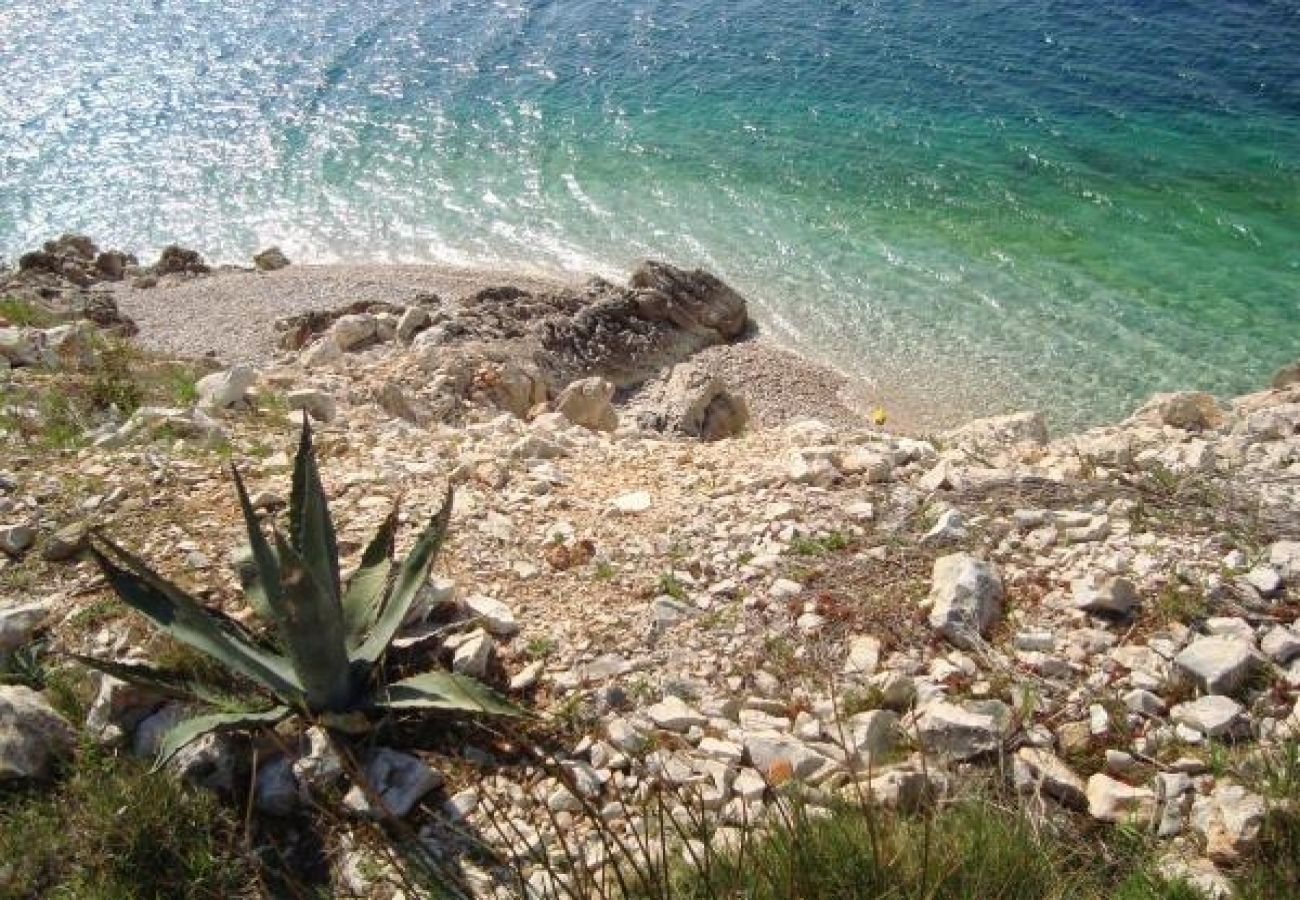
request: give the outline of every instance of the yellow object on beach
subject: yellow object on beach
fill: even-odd
[[[877,406],[872,412],[871,416],[873,423],[877,426],[883,426],[886,422],[888,417],[886,412],[883,407]]]

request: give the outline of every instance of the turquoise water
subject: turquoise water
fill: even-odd
[[[176,239],[233,262],[274,241],[299,261],[429,261],[623,274],[642,255],[707,266],[748,293],[762,323],[788,341],[867,380],[881,400],[976,415],[1035,405],[1066,426],[1113,418],[1155,389],[1196,386],[1224,393],[1248,391],[1300,352],[1300,3],[1061,0],[690,2],[315,0],[185,3],[168,0],[17,1],[0,10],[0,253],[9,256],[62,229],[83,229],[107,243],[145,249]]]

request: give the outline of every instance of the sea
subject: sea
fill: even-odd
[[[0,5],[0,254],[8,259],[67,229],[146,255],[176,240],[219,262],[246,262],[253,251],[277,243],[297,262],[421,262],[622,277],[645,256],[710,269],[743,292],[767,334],[854,377],[884,409],[908,401],[949,419],[1037,407],[1060,429],[1122,417],[1152,391],[1193,388],[1229,395],[1259,389],[1274,369],[1300,356],[1300,3],[1291,0],[765,0],[9,0]]]

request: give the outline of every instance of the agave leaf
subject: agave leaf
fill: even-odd
[[[396,505],[365,550],[360,565],[349,581],[342,603],[348,645],[350,649],[359,645],[380,611],[393,567],[392,559],[398,522]]]
[[[251,546],[244,546],[235,562],[243,593],[256,613],[265,621],[274,621],[274,615],[269,600],[269,593],[255,554]]]
[[[389,685],[383,695],[373,702],[376,707],[395,710],[440,710],[477,713],[496,716],[525,717],[529,714],[473,678],[459,674],[443,671],[432,671],[401,680]]]
[[[453,490],[449,486],[443,503],[415,544],[411,552],[399,567],[395,581],[369,633],[353,654],[353,659],[364,664],[375,664],[384,653],[406,617],[415,598],[427,579],[429,572],[447,533],[453,507]]]
[[[175,699],[191,701],[196,699],[197,695],[187,682],[175,674],[143,664],[116,662],[78,654],[70,654],[71,657],[86,666],[123,681],[143,687],[160,695]]]
[[[306,692],[308,707],[314,711],[347,709],[352,699],[350,664],[345,643],[343,618],[336,598],[331,598],[298,552],[277,530],[275,536],[281,567],[282,628],[279,635]]]
[[[337,541],[315,457],[308,417],[304,415],[299,447],[295,459],[291,494],[289,504],[290,542],[305,561],[319,585],[329,591],[334,603],[338,603],[341,596]]]
[[[167,764],[179,751],[192,742],[209,733],[260,728],[275,725],[289,716],[292,710],[285,706],[277,706],[263,712],[239,712],[206,714],[183,720],[170,728],[163,736],[153,770],[157,771]]]
[[[214,658],[231,669],[256,681],[287,702],[301,702],[303,692],[287,660],[254,645],[232,628],[210,614],[181,590],[152,571],[144,562],[99,534],[90,551],[109,583],[124,602],[145,615],[161,630],[180,641]]]

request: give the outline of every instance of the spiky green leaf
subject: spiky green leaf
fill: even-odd
[[[364,664],[373,665],[384,653],[406,617],[419,591],[425,583],[437,554],[445,539],[452,513],[454,496],[449,486],[442,505],[399,568],[394,583],[370,632],[353,654],[353,659]]]
[[[336,605],[341,597],[337,541],[318,467],[316,463],[309,418],[304,415],[299,446],[295,459],[291,494],[289,504],[290,542],[302,557],[313,574],[317,583],[328,591]]]
[[[187,680],[178,675],[143,664],[118,662],[77,654],[69,654],[72,658],[86,666],[118,679],[145,688],[162,696],[189,701],[196,699],[197,695]]]
[[[93,556],[112,588],[125,603],[145,615],[161,630],[178,640],[214,658],[231,669],[256,681],[287,702],[298,703],[303,699],[303,691],[287,660],[254,645],[228,625],[209,613],[180,589],[154,572],[143,561],[99,534],[91,549]]]
[[[241,549],[235,563],[242,590],[253,610],[266,622],[273,621],[273,614],[269,599],[269,592],[254,552],[251,546],[246,546]]]
[[[288,717],[292,713],[288,707],[278,706],[263,712],[240,712],[207,714],[180,721],[164,734],[154,766],[154,771],[158,771],[187,745],[209,733],[243,730],[253,730],[273,726]]]
[[[529,714],[476,680],[464,675],[443,671],[432,671],[398,681],[388,686],[374,704],[378,708],[397,710],[437,710],[474,713],[496,716],[525,717]]]
[[[282,612],[283,618],[280,637],[306,693],[308,707],[313,710],[345,710],[352,699],[351,669],[346,647],[342,614],[337,602],[317,580],[295,548],[276,530],[276,548],[280,559]]]
[[[396,505],[382,524],[364,552],[360,565],[349,581],[342,603],[345,627],[349,649],[354,649],[360,644],[373,624],[381,609],[392,571],[395,539],[398,522]]]

